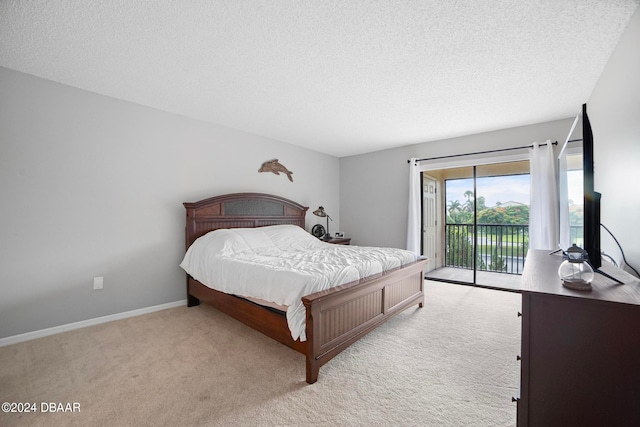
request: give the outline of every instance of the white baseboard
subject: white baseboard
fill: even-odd
[[[44,329],[3,338],[0,338],[0,347],[44,337],[64,332],[113,321],[142,315],[171,308],[187,305],[187,299],[129,311],[95,318]]]

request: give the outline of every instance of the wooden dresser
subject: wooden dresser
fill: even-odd
[[[527,256],[522,279],[522,314],[521,378],[517,409],[517,426],[640,426],[640,280],[608,264],[601,269],[625,283],[621,285],[599,274],[595,275],[592,292],[573,291],[563,287],[557,273],[562,257],[558,255],[549,255],[547,251],[530,250]]]

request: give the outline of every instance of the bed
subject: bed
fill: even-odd
[[[294,340],[285,311],[262,303],[214,289],[211,283],[204,284],[187,273],[187,285],[188,307],[206,303],[252,328],[301,353],[306,356],[306,382],[311,384],[317,381],[320,367],[354,342],[395,315],[412,306],[423,307],[423,271],[426,260],[416,260],[397,267],[340,285],[302,296],[304,322],[301,337]],[[247,229],[262,227],[274,229],[296,226],[304,231],[307,208],[295,202],[278,196],[259,193],[235,193],[214,197],[191,203],[184,203],[186,210],[186,252],[201,237],[209,237],[216,230],[234,235]]]

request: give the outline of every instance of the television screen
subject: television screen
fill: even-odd
[[[583,178],[583,151],[582,128],[582,117],[580,113],[575,119],[573,125],[559,156],[559,171],[558,175],[560,211],[559,215],[560,225],[560,247],[566,251],[573,243],[584,249],[584,201]]]
[[[560,219],[559,242],[560,247],[566,251],[573,243],[586,250],[591,264],[594,269],[600,268],[601,264],[600,241],[600,194],[594,191],[594,160],[593,135],[585,104],[576,117],[559,155],[559,174],[558,181],[559,185]]]

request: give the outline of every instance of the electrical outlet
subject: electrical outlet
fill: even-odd
[[[104,279],[103,277],[94,277],[93,282],[93,289],[95,290],[99,290],[103,289]]]

